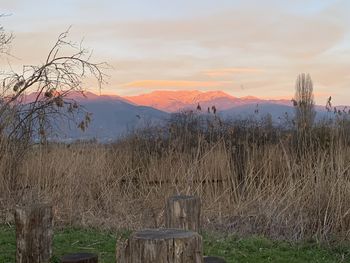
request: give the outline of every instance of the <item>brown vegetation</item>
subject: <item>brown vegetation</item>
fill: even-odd
[[[114,228],[132,228],[160,226],[164,224],[163,209],[167,197],[176,193],[199,195],[203,201],[203,223],[205,228],[217,228],[243,234],[256,233],[294,240],[313,238],[324,240],[342,240],[350,238],[350,147],[349,122],[345,117],[332,124],[316,124],[306,139],[300,142],[296,130],[275,128],[264,122],[246,122],[222,123],[216,118],[204,121],[210,125],[201,125],[203,119],[193,114],[178,115],[164,128],[145,130],[112,145],[103,145],[84,143],[68,145],[60,144],[36,145],[20,161],[10,157],[0,158],[0,209],[2,221],[11,220],[10,212],[15,204],[41,200],[54,202],[56,224],[64,224]],[[10,180],[13,175],[8,167],[16,168],[15,180]],[[2,152],[11,152],[11,148],[5,148]]]

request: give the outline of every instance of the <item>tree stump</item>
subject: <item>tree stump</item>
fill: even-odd
[[[16,240],[16,263],[49,263],[52,253],[53,223],[53,217],[52,206],[45,204],[35,204],[25,207],[16,207],[15,210]]]
[[[88,253],[77,253],[73,254],[65,255],[61,258],[61,263],[98,263],[98,257],[96,254]]]
[[[117,248],[116,258],[118,263],[198,263],[203,263],[202,238],[198,233],[179,229],[151,229],[147,230],[143,230],[135,233],[125,242]]]
[[[204,263],[226,263],[226,261],[224,259],[217,257],[206,256],[205,258],[204,256]]]
[[[200,222],[201,206],[199,197],[191,196],[183,196],[174,196],[169,198],[166,204],[165,213],[165,223],[167,228],[174,228],[194,231],[199,233],[200,229]]]

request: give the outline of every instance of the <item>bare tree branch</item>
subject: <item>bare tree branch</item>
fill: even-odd
[[[44,64],[38,66],[34,65],[24,65],[21,73],[12,73],[4,76],[2,80],[2,91],[0,95],[0,132],[4,132],[11,138],[22,138],[24,133],[29,134],[29,137],[45,135],[47,127],[51,125],[54,120],[54,115],[63,116],[71,120],[75,113],[82,108],[74,101],[69,101],[68,96],[70,92],[79,92],[83,93],[84,89],[83,85],[83,81],[90,77],[96,79],[99,89],[104,82],[106,76],[103,71],[109,67],[106,63],[96,63],[91,61],[91,52],[84,48],[81,42],[78,46],[68,40],[69,29],[60,34],[56,42],[49,52],[45,60]],[[85,118],[80,122],[78,126],[83,129],[87,126],[89,119],[85,113]],[[69,55],[63,54],[66,49],[72,50]],[[34,93],[35,97],[28,98],[27,93]],[[2,34],[6,33],[0,30],[0,42]]]
[[[9,33],[5,32],[4,28],[0,25],[0,57],[3,54],[8,54],[9,49],[10,47],[10,43],[11,43],[13,39],[13,35]],[[6,16],[5,14],[0,14],[0,18]]]

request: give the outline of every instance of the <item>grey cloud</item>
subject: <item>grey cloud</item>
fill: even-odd
[[[282,55],[307,56],[311,57],[320,54],[336,45],[343,37],[345,33],[345,29],[339,21],[332,20],[321,14],[317,14],[310,17],[279,13],[278,10],[233,10],[224,14],[219,14],[208,17],[178,21],[151,21],[129,22],[119,22],[112,25],[106,25],[106,30],[116,37],[133,39],[134,41],[141,40],[147,40],[151,42],[160,41],[164,43],[178,43],[191,42],[212,50],[218,48],[226,48],[239,49],[243,51],[272,52]]]

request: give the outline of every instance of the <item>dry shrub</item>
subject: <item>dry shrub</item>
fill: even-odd
[[[23,161],[16,176],[16,187],[11,189],[5,173],[0,174],[0,208],[4,215],[17,203],[31,202],[37,200],[48,200],[54,203],[56,224],[88,226],[111,228],[124,228],[157,227],[163,225],[163,209],[166,198],[174,194],[188,194],[199,195],[203,202],[203,222],[206,228],[214,228],[244,234],[258,233],[273,237],[294,240],[313,238],[320,240],[344,240],[350,238],[350,146],[347,132],[340,125],[326,126],[321,123],[310,132],[310,137],[304,139],[309,141],[308,147],[301,146],[294,131],[275,128],[259,123],[239,122],[228,124],[221,123],[213,125],[213,129],[203,129],[195,122],[196,127],[182,126],[181,122],[172,122],[163,129],[150,130],[135,134],[112,145],[102,145],[94,143],[79,143],[70,145],[54,144],[33,147]],[[8,164],[1,162],[0,169]],[[217,118],[210,121],[217,122]]]

